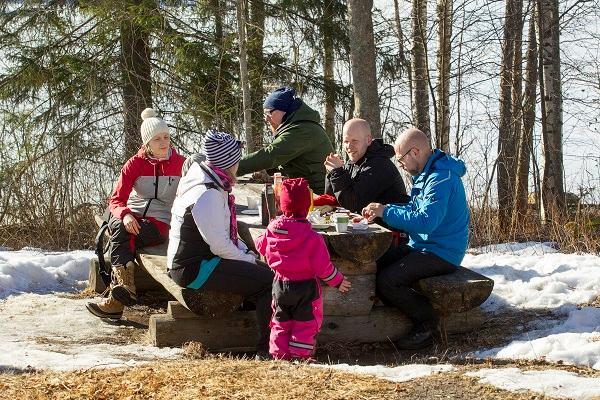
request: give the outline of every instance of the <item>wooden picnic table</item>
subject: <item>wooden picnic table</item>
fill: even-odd
[[[334,264],[353,283],[349,293],[344,294],[323,284],[324,318],[322,331],[319,335],[319,342],[369,342],[395,340],[410,329],[411,322],[396,309],[380,306],[374,307],[376,260],[389,248],[392,238],[390,230],[372,223],[367,230],[339,233],[332,227],[318,232],[324,237]],[[149,333],[154,343],[159,346],[176,346],[189,341],[201,341],[205,348],[218,351],[224,350],[247,349],[253,346],[257,332],[254,311],[237,311],[243,300],[239,295],[181,288],[172,281],[166,272],[166,244],[142,249],[138,253],[139,275],[147,272],[147,281],[152,281],[172,294],[176,301],[169,302],[167,313],[150,316]],[[456,273],[420,280],[415,288],[427,295],[443,317],[446,333],[468,331],[481,324],[484,316],[477,308],[491,293],[493,281],[462,267]],[[248,196],[259,196],[264,184],[240,182],[234,188],[240,237],[248,244],[265,229],[259,216],[246,214]],[[90,283],[94,273],[90,270]]]

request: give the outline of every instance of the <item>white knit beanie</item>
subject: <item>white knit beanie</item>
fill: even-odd
[[[144,145],[146,144],[156,135],[163,132],[169,133],[169,128],[165,121],[161,118],[157,116],[157,112],[152,108],[145,108],[141,114],[143,121],[140,128],[141,132],[141,138]]]

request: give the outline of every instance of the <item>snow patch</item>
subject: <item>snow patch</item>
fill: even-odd
[[[352,373],[371,375],[376,377],[394,382],[402,382],[438,373],[448,372],[454,369],[453,365],[445,364],[431,365],[415,364],[405,365],[394,367],[389,367],[381,365],[370,366],[366,366],[343,364],[325,365],[327,364],[311,364],[315,367],[326,368]]]
[[[489,253],[477,255],[466,255],[462,265],[494,280],[494,289],[492,294],[482,306],[484,310],[491,312],[510,307],[534,309],[538,308],[555,309],[565,305],[574,305],[586,303],[594,300],[600,293],[600,257],[590,254],[573,254],[551,253],[529,254],[540,246],[521,247],[522,254],[508,253]]]
[[[0,367],[20,369],[44,369],[67,370],[98,367],[102,368],[133,365],[165,358],[179,358],[182,349],[168,348],[160,348],[138,344],[122,344],[123,339],[118,340],[112,339],[127,335],[127,329],[134,329],[124,324],[108,324],[90,314],[85,308],[85,304],[90,299],[70,299],[50,294],[43,295],[27,293],[10,296],[0,303],[0,344]]]
[[[14,293],[31,292],[39,293],[62,292],[70,292],[85,288],[87,283],[90,259],[96,256],[92,251],[50,252],[45,252],[38,249],[29,248],[14,252],[4,251],[0,252],[0,300]]]
[[[528,332],[504,347],[478,352],[474,355],[481,358],[492,357],[508,359],[545,359],[549,361],[561,361],[571,364],[585,365],[600,370],[600,308],[586,307],[581,309],[574,309],[570,311],[568,318],[557,326],[546,329],[535,330]]]
[[[504,368],[502,369],[481,369],[477,371],[466,373],[467,376],[478,377],[480,383],[490,384],[499,388],[515,392],[523,391],[527,390],[537,392],[549,396],[563,398],[570,398],[579,400],[596,399],[600,396],[600,378],[588,377],[582,377],[572,372],[557,370],[531,371],[522,371],[517,368]]]

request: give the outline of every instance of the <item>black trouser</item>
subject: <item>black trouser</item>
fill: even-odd
[[[135,249],[159,244],[164,242],[167,238],[163,237],[152,221],[145,219],[137,220],[140,226],[139,235],[133,235],[126,230],[122,219],[117,218],[111,213],[109,221],[109,225],[111,249],[110,252],[112,266],[122,265],[124,266],[129,262],[135,260]]]
[[[314,279],[296,281],[282,280],[276,279],[273,283],[274,312],[273,319],[280,322],[286,322],[291,320],[298,321],[311,321],[315,319],[313,311],[313,302],[319,298],[319,282]]]
[[[268,351],[270,330],[269,324],[271,316],[272,287],[272,283],[274,275],[271,269],[263,263],[259,262],[255,265],[245,261],[222,259],[207,280],[202,286],[201,289],[239,294],[243,296],[245,300],[252,302],[256,305],[256,314],[259,331],[259,340],[257,346],[257,350],[262,351]]]
[[[377,262],[377,290],[383,301],[397,307],[411,319],[415,325],[420,324],[426,324],[432,327],[437,324],[438,318],[428,298],[423,295],[411,286],[421,279],[453,272],[458,267],[433,254],[417,251],[406,245],[397,247],[391,247]]]

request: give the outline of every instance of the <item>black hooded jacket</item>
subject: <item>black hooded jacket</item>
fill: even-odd
[[[399,171],[391,160],[394,155],[394,150],[391,145],[383,143],[381,139],[374,139],[363,157],[355,163],[346,162],[344,167],[336,168],[327,174],[325,193],[334,195],[341,206],[353,212],[360,213],[363,207],[372,202],[384,204],[399,204],[407,202],[411,199],[407,196],[405,186]]]

